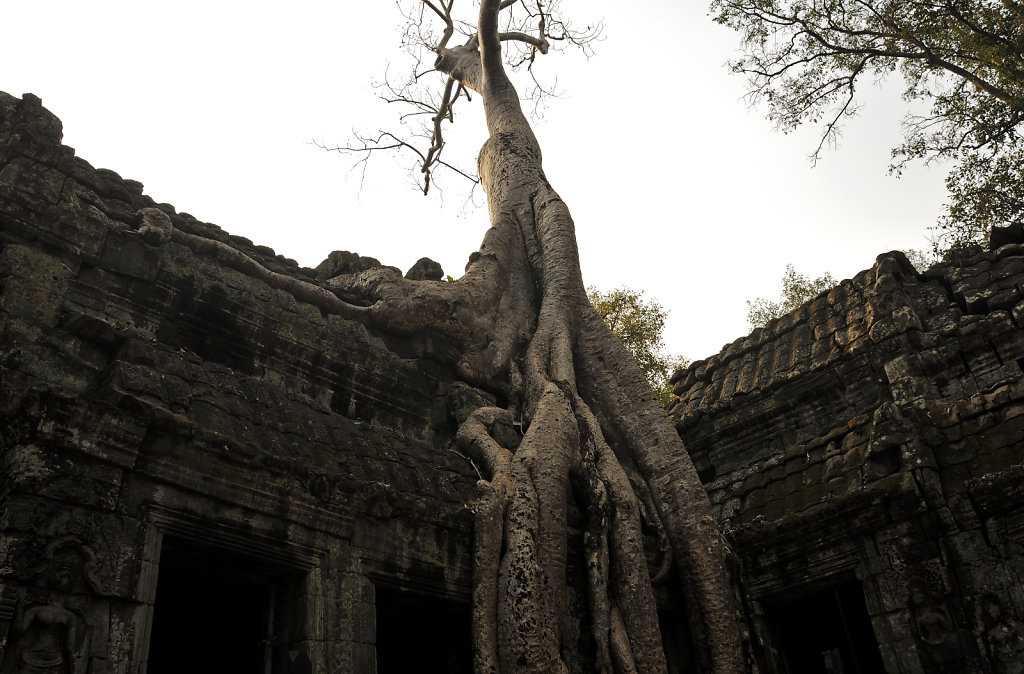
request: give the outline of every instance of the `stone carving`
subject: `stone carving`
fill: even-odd
[[[64,593],[81,593],[99,595],[105,595],[98,577],[98,563],[92,550],[70,539],[60,539],[48,545],[43,554],[43,561],[33,569],[32,574],[36,586]]]
[[[946,671],[963,663],[966,658],[959,628],[951,615],[944,601],[941,581],[927,572],[921,572],[920,577],[911,580],[909,590],[909,606],[914,630],[921,647],[922,662],[937,671]]]
[[[987,650],[994,670],[998,674],[1024,674],[1024,625],[1008,613],[1002,601],[996,595],[988,594],[982,597],[980,603],[980,620],[983,630],[982,639]]]
[[[80,618],[75,614],[57,603],[51,603],[46,605],[34,606],[25,611],[20,626],[22,633],[20,648],[20,663],[16,671],[20,674],[72,674],[77,671],[75,659],[79,644]]]
[[[15,672],[19,674],[74,674],[79,671],[78,660],[88,636],[89,626],[73,608],[71,598],[77,595],[95,596],[104,594],[97,579],[95,555],[90,549],[69,539],[60,539],[49,544],[44,552],[42,562],[33,569],[31,584],[22,607],[15,617],[16,642],[13,649],[13,656],[6,658],[3,672]]]

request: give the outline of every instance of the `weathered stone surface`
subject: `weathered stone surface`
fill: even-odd
[[[159,588],[174,587],[195,617],[214,612],[225,624],[258,614],[274,672],[374,672],[382,631],[403,630],[404,618],[386,618],[377,592],[458,617],[468,601],[474,468],[451,448],[453,431],[475,407],[497,403],[494,394],[455,383],[441,337],[387,337],[298,301],[291,295],[159,235],[166,225],[231,246],[274,272],[315,282],[381,265],[377,260],[337,250],[314,271],[146,196],[141,183],[92,166],[60,144],[61,124],[35,97],[0,96],[0,672],[18,671],[32,643],[61,643],[73,623],[77,637],[65,650],[79,671],[140,671],[161,654],[159,616],[175,613]],[[678,399],[670,411],[736,552],[736,583],[749,615],[758,672],[783,672],[783,658],[819,671],[852,666],[836,638],[857,644],[862,672],[1012,671],[1024,638],[1024,241],[1011,227],[993,235],[994,251],[974,250],[919,275],[899,252],[880,255],[873,267],[672,377]],[[568,635],[587,635],[581,556],[571,557]],[[515,450],[522,430],[516,422],[493,429],[502,446]],[[444,272],[424,257],[407,277],[439,281]],[[685,608],[668,604],[672,591],[660,588],[667,631]],[[572,528],[569,548],[581,548],[582,532]],[[31,624],[26,614],[59,618]]]
[[[319,280],[326,280],[341,275],[352,274],[376,267],[384,266],[375,258],[362,256],[348,251],[332,251],[327,258],[315,268],[315,277]],[[389,267],[400,273],[397,268]]]
[[[444,277],[444,273],[440,264],[428,258],[424,257],[419,259],[409,270],[406,274],[406,278],[414,280],[442,280]]]
[[[977,251],[918,275],[898,252],[882,255],[870,269],[673,377],[679,400],[670,411],[731,536],[750,605],[770,607],[760,637],[794,658],[801,648],[786,640],[785,597],[819,596],[821,587],[839,588],[854,579],[867,609],[865,623],[880,651],[879,665],[892,672],[1001,671],[1024,656],[1016,645],[997,655],[990,640],[996,625],[1024,649],[1024,558],[1020,555],[1024,517],[1024,426],[1023,323],[1018,315],[1024,278],[1024,247],[1019,236],[1009,230],[999,233],[997,251]],[[981,606],[998,604],[999,617],[983,617]]]
[[[152,201],[139,183],[93,167],[60,144],[61,125],[32,95],[20,100],[0,93],[0,542],[0,586],[18,620],[0,618],[0,671],[16,671],[34,643],[66,637],[67,627],[24,622],[23,615],[59,615],[58,604],[75,614],[77,641],[67,646],[80,671],[139,671],[148,658],[159,585],[202,570],[188,555],[231,555],[232,565],[212,563],[209,571],[229,585],[237,574],[276,588],[259,610],[273,610],[286,643],[274,645],[275,673],[307,661],[309,671],[330,671],[328,663],[370,663],[374,633],[359,605],[339,608],[333,578],[358,573],[366,585],[388,581],[429,597],[468,602],[471,514],[476,474],[466,460],[447,449],[454,431],[445,397],[453,375],[435,361],[399,355],[361,325],[321,311],[182,246],[143,235],[144,213],[158,214],[176,228],[233,246],[273,271],[310,280],[316,275],[266,248]],[[73,566],[70,576],[45,576],[47,565]],[[239,608],[228,606],[229,619],[243,619]]]

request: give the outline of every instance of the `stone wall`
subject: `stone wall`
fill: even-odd
[[[1018,672],[1024,655],[1024,535],[1024,248],[1018,240],[989,253],[978,250],[919,275],[900,252],[881,255],[874,266],[673,377],[678,400],[670,411],[727,530],[741,568],[741,583],[753,630],[767,645],[760,664],[769,672],[785,671],[781,661],[817,662],[823,672],[838,658],[850,672],[845,645],[797,643],[790,631],[808,609],[826,622],[824,603],[830,591],[846,613],[866,612],[862,622],[877,644],[880,658],[861,671],[916,672]]]
[[[469,615],[471,502],[477,475],[466,461],[449,450],[452,419],[461,399],[484,394],[455,386],[445,363],[409,355],[359,324],[328,315],[219,262],[174,243],[154,246],[138,234],[140,208],[159,208],[183,231],[225,242],[279,273],[313,280],[317,273],[144,196],[142,184],[93,167],[60,144],[61,123],[30,94],[20,100],[0,93],[0,661],[0,672],[144,672],[153,647],[163,655],[148,671],[257,671],[220,662],[234,646],[204,638],[204,631],[262,640],[274,672],[371,672],[375,666],[377,592],[407,597],[429,611]],[[159,603],[193,630],[160,626]],[[388,623],[400,630],[402,615]]]

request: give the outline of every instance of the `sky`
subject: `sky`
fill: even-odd
[[[0,92],[36,94],[64,123],[64,142],[93,165],[142,182],[151,197],[314,268],[332,250],[350,250],[406,270],[421,256],[431,257],[457,279],[488,226],[486,208],[467,204],[465,185],[450,177],[442,194],[421,195],[398,157],[377,156],[363,169],[352,156],[324,151],[317,144],[344,145],[357,133],[393,128],[401,110],[380,101],[372,84],[405,69],[400,44],[402,19],[393,2],[182,0],[0,0],[6,33],[0,43]],[[605,290],[628,285],[667,308],[666,349],[692,359],[706,358],[748,332],[746,300],[778,296],[786,263],[809,276],[853,277],[884,251],[929,248],[929,227],[936,222],[945,199],[943,167],[913,167],[898,179],[887,174],[891,149],[900,140],[903,111],[898,82],[867,88],[862,113],[845,125],[841,144],[813,166],[807,157],[818,144],[817,128],[783,134],[743,99],[747,84],[725,66],[738,52],[737,34],[712,22],[706,3],[671,0],[564,0],[563,7],[581,24],[602,20],[606,29],[593,57],[551,52],[536,66],[563,91],[535,122],[549,180],[569,206],[575,220],[584,282]],[[449,158],[471,167],[485,134],[478,101],[460,101],[455,125],[447,131]]]

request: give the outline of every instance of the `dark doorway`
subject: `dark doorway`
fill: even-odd
[[[858,581],[848,581],[790,600],[786,598],[763,602],[766,620],[774,643],[781,658],[780,671],[791,674],[883,674],[885,670],[864,601],[862,586]]]
[[[468,604],[441,598],[399,590],[377,585],[375,589],[376,623],[376,645],[378,674],[394,674],[412,672],[423,674],[472,674],[471,613]]]
[[[184,671],[199,674],[262,674],[273,671],[266,664],[270,653],[267,646],[276,584],[274,575],[251,558],[193,541],[167,537],[162,546],[147,671],[151,674],[179,674]]]

